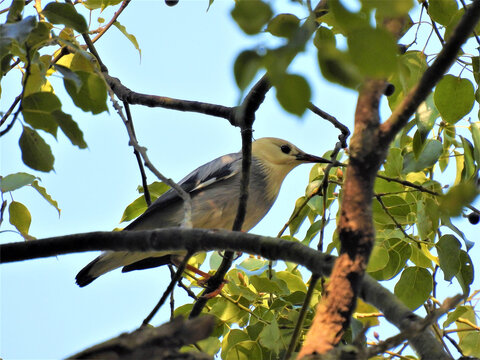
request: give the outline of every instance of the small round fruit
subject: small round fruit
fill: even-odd
[[[474,212],[472,212],[467,216],[470,223],[474,225],[478,224],[480,220],[480,215]]]

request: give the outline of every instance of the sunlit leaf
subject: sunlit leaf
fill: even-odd
[[[112,24],[115,25],[122,33],[134,46],[139,53],[139,54],[141,58],[141,50],[139,46],[138,42],[136,38],[133,34],[128,33],[125,27],[126,26],[121,25],[118,21],[116,21]]]
[[[31,221],[31,216],[29,211],[26,206],[21,203],[16,201],[12,201],[9,206],[9,220],[12,225],[23,235],[27,235],[30,227]]]
[[[468,114],[472,109],[474,102],[474,88],[472,83],[467,79],[461,78],[451,75],[445,75],[437,85],[434,94],[434,102],[443,119],[449,123],[454,124]]]
[[[38,181],[36,180],[31,184],[33,188],[37,190],[43,198],[57,210],[59,215],[61,211],[58,205],[57,201],[56,201],[49,195],[44,187],[40,186]]]

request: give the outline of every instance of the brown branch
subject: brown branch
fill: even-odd
[[[95,37],[92,41],[92,43],[94,43],[102,37],[109,28],[113,25],[120,15],[128,5],[129,4],[131,0],[123,0],[123,1],[120,7],[114,14],[114,15],[107,25],[105,25],[102,29]]]
[[[144,196],[147,206],[151,206],[151,199],[150,192],[148,187],[147,178],[141,156],[138,150],[134,146],[134,154],[139,168],[144,194]],[[137,142],[136,135],[134,127],[133,120],[130,110],[129,104],[127,102],[123,102],[124,107],[126,115],[127,122],[123,122],[127,128],[127,133],[129,127],[133,136]]]
[[[218,250],[228,250],[255,254],[273,260],[281,260],[293,262],[304,266],[312,272],[321,276],[329,276],[336,257],[324,254],[301,244],[276,238],[266,237],[248,233],[219,230],[172,228],[165,229],[117,232],[95,232],[62,236],[27,242],[19,242],[0,245],[0,263],[4,263],[89,251],[163,251],[184,250],[195,252]],[[382,312],[387,320],[402,330],[420,319],[414,314],[393,294],[368,275],[362,278],[362,288],[360,295],[365,301],[373,305]],[[441,348],[429,330],[408,339],[411,344],[422,357],[431,354],[438,357],[428,357],[424,359],[443,359]]]
[[[142,94],[131,90],[122,84],[120,80],[107,74],[104,74],[105,78],[117,97],[121,100],[133,105],[142,105],[150,107],[160,107],[179,111],[190,112],[195,112],[226,119],[234,126],[240,126],[235,123],[232,113],[235,108],[220,105],[194,101],[185,100],[153,95]]]
[[[417,85],[405,96],[403,100],[395,109],[388,120],[380,126],[380,130],[383,141],[391,142],[397,133],[407,124],[408,120],[414,113],[418,107],[426,98],[430,93],[434,87],[454,62],[461,47],[472,32],[480,17],[480,0],[475,0],[466,11],[450,38],[446,43],[434,62],[425,72]]]
[[[149,327],[143,327],[131,333],[125,333],[115,338],[94,346],[70,357],[67,359],[114,359],[118,360],[147,359],[196,360],[203,360],[212,359],[209,355],[197,352],[187,353],[180,351],[181,346],[192,344],[209,336],[213,330],[215,325],[214,317],[210,316],[206,316],[192,320],[185,320],[181,317],[176,318],[170,322],[155,328]]]

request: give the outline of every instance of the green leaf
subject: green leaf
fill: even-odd
[[[410,259],[415,265],[420,267],[433,269],[432,260],[429,256],[431,256],[426,245],[422,243],[420,249],[416,246],[411,246],[412,252]]]
[[[395,225],[395,223],[391,217],[391,216],[395,217],[396,221],[401,224],[407,221],[406,217],[411,212],[410,206],[402,197],[395,195],[390,196],[383,196],[382,199],[383,204],[389,213],[387,213],[378,200],[374,200],[372,204],[373,210],[373,214],[375,223],[386,225]]]
[[[457,2],[454,0],[429,0],[428,13],[434,21],[445,26],[449,24],[453,16],[456,12],[458,8]]]
[[[460,250],[459,256],[460,262],[460,270],[455,276],[457,280],[462,288],[464,294],[468,295],[470,291],[470,286],[474,279],[474,270],[473,263],[470,257],[466,251]]]
[[[268,268],[268,261],[260,259],[258,259],[254,257],[249,257],[243,261],[239,264],[239,267],[246,270],[247,271],[255,271],[259,270],[263,268],[265,269]]]
[[[128,33],[125,27],[126,26],[121,25],[118,21],[116,21],[112,24],[115,25],[122,33],[134,46],[139,53],[141,59],[141,50],[139,46],[138,42],[135,36],[131,34]]]
[[[0,38],[2,38],[2,43],[0,46],[0,50],[6,43],[11,43],[5,40],[14,40],[20,47],[24,44],[31,32],[36,26],[37,22],[35,16],[28,16],[22,20],[14,23],[9,23],[0,25]],[[6,52],[0,52],[3,57]]]
[[[440,198],[440,206],[439,208],[442,212],[450,217],[460,216],[462,212],[464,206],[468,205],[474,201],[478,194],[477,188],[474,182],[468,181],[470,182],[463,182],[450,188],[446,194]]]
[[[444,321],[443,326],[445,328],[447,327],[454,322],[466,312],[468,311],[467,307],[463,306],[458,306],[455,310],[449,313],[446,320]]]
[[[379,29],[366,28],[354,32],[348,36],[347,40],[349,49],[349,53],[353,61],[358,67],[363,75],[373,77],[387,77],[397,69],[397,61],[396,56],[398,51],[395,40],[391,34],[383,29]]]
[[[431,167],[436,164],[436,163],[443,152],[443,146],[441,142],[437,140],[429,139],[426,143],[422,151],[416,160],[413,152],[408,153],[404,156],[403,169],[403,173],[407,174],[411,172],[415,172],[422,171],[423,169]]]
[[[389,259],[387,266],[382,269],[378,271],[370,272],[371,276],[378,280],[387,280],[392,278],[400,272],[405,265],[406,261],[410,258],[412,252],[411,247],[407,242],[397,238],[391,238],[384,241],[384,246],[388,249]]]
[[[22,20],[22,12],[24,8],[25,2],[22,0],[13,0],[8,11],[7,19],[6,23],[13,23],[18,22]]]
[[[170,186],[160,181],[155,181],[150,184],[148,184],[148,188],[153,202],[155,200],[163,194],[170,189]],[[139,193],[144,194],[144,190],[142,186],[138,186],[138,188],[137,189]]]
[[[148,207],[144,196],[140,196],[126,207],[120,221],[120,223],[132,220],[144,213],[147,208]]]
[[[464,150],[463,163],[463,168],[461,176],[461,180],[464,181],[474,180],[476,176],[477,172],[477,168],[474,163],[474,150],[473,146],[467,138],[460,136],[462,142],[462,146]]]
[[[363,28],[369,27],[368,21],[364,15],[356,12],[351,12],[345,8],[339,0],[330,0],[329,3],[329,9],[334,17],[336,24],[343,34],[349,35],[360,29],[365,29]]]
[[[221,321],[226,322],[239,322],[243,316],[247,314],[240,308],[237,305],[223,299],[219,299],[212,307],[209,313],[218,317]]]
[[[291,38],[299,26],[300,20],[299,18],[292,14],[286,13],[288,14],[280,14],[274,17],[269,23],[267,27],[266,31],[270,32],[272,35],[280,37]]]
[[[47,193],[45,188],[39,185],[39,182],[36,180],[32,183],[32,187],[37,190],[44,199],[49,203],[57,210],[59,215],[61,211],[58,205],[57,201],[53,200],[53,198]]]
[[[307,291],[307,288],[302,278],[288,271],[281,271],[276,273],[276,277],[282,280],[287,284],[288,288],[291,292],[300,291],[304,293],[308,292]]]
[[[463,355],[468,356],[473,356],[477,357],[480,356],[480,334],[478,331],[472,332],[472,328],[471,325],[456,321],[457,328],[458,330],[457,335],[459,339],[459,345],[462,349]],[[471,306],[464,306],[465,310],[461,316],[461,318],[466,319],[476,326],[476,319],[477,317],[474,308]]]
[[[433,199],[429,198],[425,198],[425,199],[417,201],[417,217],[416,221],[418,232],[420,239],[425,240],[434,240],[438,227],[439,223],[439,212],[438,205]]]
[[[476,162],[479,167],[480,165],[480,122],[476,120],[476,122],[471,123],[469,127],[470,132],[471,132],[474,145],[474,157]]]
[[[82,2],[83,5],[90,10],[93,10],[101,8],[102,12],[106,7],[116,5],[122,2],[122,0],[87,0]]]
[[[57,96],[50,92],[37,92],[25,97],[22,102],[22,113],[26,122],[36,129],[40,129],[48,132],[56,137],[58,125],[52,114],[55,111],[61,109],[61,103]]]
[[[407,15],[409,11],[413,6],[413,0],[390,1],[380,0],[362,0],[362,6],[364,7],[368,6],[377,9],[376,14],[382,17],[394,17],[403,16]]]
[[[294,219],[290,219],[289,224],[290,235],[292,235],[292,236],[297,232],[299,228],[306,218],[310,210],[308,206],[304,206],[300,212]],[[302,206],[306,199],[305,197],[301,197],[296,200],[295,207],[292,213],[292,215],[297,212],[300,207],[301,206]]]
[[[471,57],[471,58],[473,74],[475,80],[477,84],[477,86],[480,82],[480,56],[475,56]],[[478,103],[478,94],[476,94],[476,99]],[[478,93],[478,88],[477,91]]]
[[[422,141],[426,141],[425,140],[428,134],[432,129],[435,123],[435,121],[440,115],[434,103],[433,96],[434,95],[430,94],[425,101],[421,103],[417,110],[415,114],[415,121],[417,125],[419,131],[422,137]]]
[[[324,51],[330,49],[335,48],[336,46],[336,41],[335,36],[332,30],[327,28],[323,26],[320,26],[317,30],[314,37],[313,42],[317,49]]]
[[[452,75],[445,75],[437,85],[434,94],[434,102],[443,119],[448,123],[454,124],[468,114],[471,110],[475,100],[473,84],[467,79],[460,78]]]
[[[389,105],[392,110],[402,101],[404,97],[418,82],[428,67],[425,54],[420,51],[409,51],[404,54],[399,56],[399,71],[393,73],[389,80],[395,87],[395,92],[390,96],[388,98]]]
[[[413,310],[416,309],[424,303],[428,299],[433,287],[433,278],[429,271],[420,267],[407,267],[402,273],[400,279],[395,286],[394,293],[406,306]]]
[[[269,5],[259,0],[240,0],[235,2],[235,6],[231,13],[233,18],[244,32],[249,35],[253,35],[259,33],[267,22],[269,21],[273,14],[273,13]]]
[[[224,360],[249,360],[251,359],[262,360],[263,358],[261,349],[257,342],[257,341],[248,340],[244,341],[238,343],[234,346],[230,348]]]
[[[350,57],[346,53],[342,52],[335,48],[333,48],[327,52],[320,50],[317,52],[320,69],[324,78],[331,82],[336,83],[349,88],[356,89],[361,82],[362,77],[357,68],[353,63]]]
[[[82,81],[82,85],[79,91],[77,91],[76,84],[71,80],[64,78],[64,84],[66,89],[76,106],[80,107],[84,111],[90,111],[94,114],[98,114],[104,111],[108,110],[106,103],[107,97],[107,89],[104,80],[96,74],[82,71],[76,71],[76,73]]]
[[[249,278],[251,284],[256,290],[258,292],[264,292],[277,295],[284,295],[283,291],[280,287],[276,282],[265,277],[262,277],[257,275],[253,275]]]
[[[385,175],[389,177],[399,177],[402,175],[403,159],[402,151],[400,148],[396,148],[392,147],[389,151],[386,161],[384,164],[385,171]]]
[[[53,116],[65,135],[68,137],[72,144],[77,146],[82,149],[86,148],[87,146],[86,142],[85,142],[83,137],[83,133],[78,126],[78,125],[72,118],[69,114],[67,114],[60,110],[57,110],[52,113]]]
[[[86,33],[88,30],[88,26],[86,21],[84,17],[78,13],[73,5],[68,3],[62,3],[52,2],[47,4],[43,10],[42,13],[51,23],[56,24],[63,24],[75,30],[80,33]]]
[[[261,64],[261,58],[256,51],[246,50],[239,54],[234,64],[234,74],[237,85],[241,90],[245,90],[254,78],[260,68]]]
[[[221,352],[221,359],[225,359],[226,355],[230,349],[238,343],[243,341],[247,341],[251,339],[250,338],[249,336],[246,332],[239,329],[233,329],[228,332],[228,333],[223,339],[222,343]]]
[[[262,346],[268,349],[277,354],[283,349],[285,344],[282,343],[281,335],[279,325],[274,317],[270,324],[265,326],[259,335],[258,340]]]
[[[374,247],[374,248],[370,256],[367,269],[368,272],[372,272],[379,271],[385,268],[387,265],[389,261],[389,253],[387,249],[385,248],[383,244],[379,244]]]
[[[444,273],[444,279],[449,282],[460,270],[461,266],[459,257],[461,245],[455,236],[451,235],[443,235],[437,243],[436,247],[438,254],[440,266]]]
[[[12,191],[20,188],[24,186],[32,184],[37,177],[33,175],[23,172],[17,172],[19,173],[10,174],[4,177],[0,178],[0,191],[5,192]]]
[[[284,74],[282,81],[275,83],[276,91],[277,89],[276,95],[279,102],[285,110],[299,116],[303,114],[307,108],[311,97],[311,92],[309,84],[302,76],[290,74]]]
[[[26,206],[19,202],[12,201],[9,206],[9,220],[11,224],[17,228],[17,229],[23,236],[28,235],[29,228],[31,223],[31,216],[29,211]]]
[[[53,170],[54,157],[53,156],[50,147],[36,131],[24,125],[22,134],[19,140],[19,144],[22,152],[22,159],[25,164],[33,169],[45,172]]]
[[[64,79],[66,79],[71,80],[73,84],[74,84],[77,91],[81,88],[82,84],[82,81],[78,75],[73,71],[67,67],[59,64],[53,64],[54,68],[63,75]]]

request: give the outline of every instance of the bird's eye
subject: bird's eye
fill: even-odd
[[[282,152],[286,154],[288,154],[292,151],[291,150],[290,146],[286,145],[283,145],[280,147]]]

